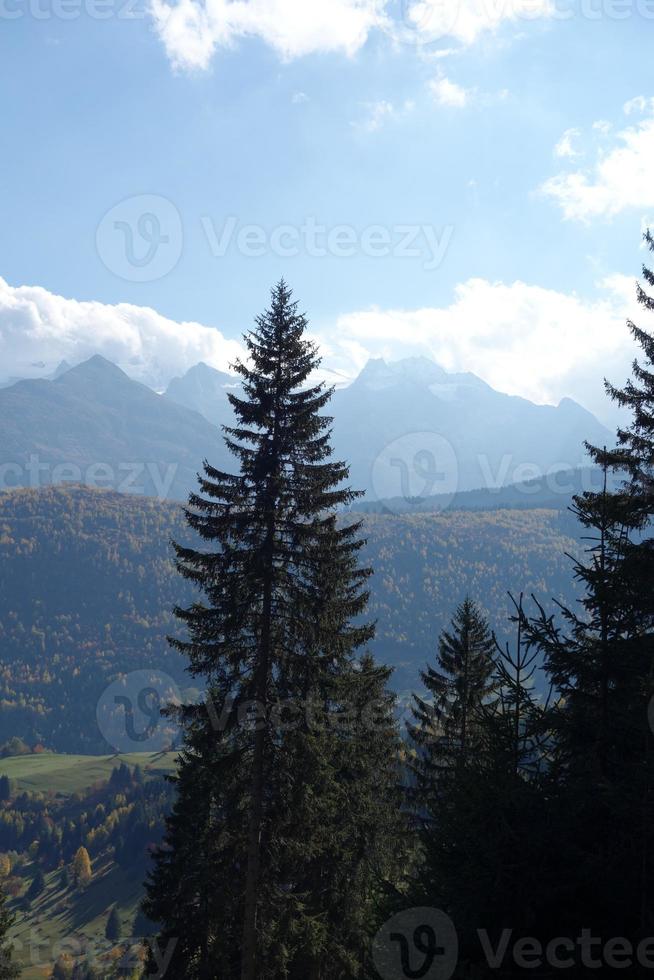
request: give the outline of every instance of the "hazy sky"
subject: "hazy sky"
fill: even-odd
[[[633,352],[624,325],[642,260],[641,229],[654,214],[654,87],[651,76],[654,0],[231,0],[183,1],[145,0],[0,0],[0,107],[3,143],[0,164],[0,376],[40,373],[61,357],[78,360],[98,350],[155,385],[202,358],[224,368],[239,350],[234,342],[267,300],[268,287],[284,274],[309,314],[334,378],[353,376],[369,356],[430,355],[448,368],[474,371],[502,390],[549,402],[570,394],[607,419],[601,376],[623,381]]]

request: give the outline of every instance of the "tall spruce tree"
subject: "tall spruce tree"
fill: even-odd
[[[442,635],[438,669],[432,672],[433,705],[418,700],[417,725],[413,731],[416,747],[414,806],[422,847],[422,861],[417,870],[414,888],[414,902],[445,909],[456,924],[459,943],[459,977],[485,976],[489,973],[486,954],[480,942],[480,929],[496,943],[508,926],[516,936],[540,936],[542,897],[550,885],[543,871],[556,842],[549,831],[539,765],[545,713],[531,687],[535,665],[533,651],[528,650],[523,638],[522,599],[515,601],[516,644],[501,646],[470,599],[457,611],[453,629]],[[512,964],[502,962],[501,976],[512,976]],[[467,718],[464,726],[460,701],[467,701]],[[461,752],[464,729],[466,746]]]
[[[586,556],[575,563],[575,575],[585,588],[580,610],[561,607],[562,625],[539,605],[537,615],[524,623],[529,646],[540,653],[559,697],[549,717],[552,734],[551,770],[553,819],[560,829],[558,886],[552,927],[562,934],[571,934],[587,922],[611,935],[644,936],[654,923],[652,888],[652,786],[654,756],[648,708],[652,695],[652,666],[654,662],[654,638],[649,627],[647,612],[634,601],[632,571],[627,557],[631,552],[630,527],[620,522],[626,508],[607,491],[605,479],[604,491],[576,497],[575,512],[585,532]]]
[[[320,362],[288,287],[282,282],[273,290],[271,306],[245,338],[250,364],[237,364],[243,393],[230,395],[237,423],[226,429],[226,442],[239,464],[238,474],[221,473],[206,462],[198,493],[190,497],[187,521],[208,546],[203,550],[176,546],[179,571],[202,589],[205,600],[178,612],[189,638],[173,642],[188,658],[190,672],[207,680],[207,703],[179,710],[187,737],[177,777],[178,800],[148,885],[145,913],[163,924],[158,948],[174,943],[174,969],[189,978],[321,978],[360,976],[367,940],[375,925],[371,897],[388,884],[400,851],[401,818],[397,798],[397,743],[391,712],[374,738],[361,736],[361,685],[381,691],[387,677],[356,654],[374,635],[374,628],[359,619],[366,609],[368,569],[359,567],[360,524],[338,522],[336,512],[358,496],[345,486],[347,466],[331,459],[330,419],[322,415],[332,392],[309,379]],[[336,721],[353,712],[359,721],[345,730]],[[363,793],[358,808],[347,797]]]
[[[642,350],[643,359],[634,359],[632,367],[633,377],[621,388],[606,380],[605,385],[610,398],[632,414],[630,423],[617,429],[617,447],[611,449],[589,446],[590,453],[600,465],[607,467],[625,478],[622,489],[610,496],[615,522],[639,533],[628,541],[625,551],[624,583],[650,617],[650,626],[654,627],[654,592],[650,584],[654,579],[654,537],[651,532],[654,515],[654,334],[628,320],[628,327],[635,341]],[[654,312],[654,300],[641,285],[637,283],[637,299],[645,311]],[[646,284],[654,287],[654,272],[644,265],[642,271]],[[644,238],[650,251],[654,251],[654,239],[648,229]],[[596,494],[595,505],[600,505]]]
[[[493,655],[495,646],[493,637],[487,622],[474,602],[468,596],[455,612],[450,629],[442,632],[439,639],[436,668],[430,665],[421,674],[422,681],[430,697],[428,701],[414,694],[414,713],[415,723],[410,730],[418,746],[426,749],[421,758],[417,774],[419,783],[431,784],[434,774],[464,766],[475,748],[479,732],[480,707],[493,691]]]
[[[487,622],[474,602],[467,597],[456,610],[450,629],[442,632],[439,639],[436,667],[429,664],[421,676],[430,700],[414,694],[413,723],[408,726],[415,750],[411,765],[413,784],[409,793],[418,825],[424,860],[417,881],[417,900],[445,908],[450,889],[450,867],[445,867],[452,855],[452,828],[462,813],[460,806],[465,797],[468,770],[477,757],[482,737],[482,705],[493,693],[493,661],[494,641]]]
[[[618,429],[616,448],[587,447],[605,474],[603,490],[576,497],[574,510],[585,532],[587,556],[575,564],[575,575],[585,591],[581,610],[564,609],[562,626],[541,609],[526,625],[525,632],[531,647],[541,653],[560,698],[550,714],[552,729],[550,820],[558,829],[558,874],[551,910],[552,932],[569,933],[579,926],[579,909],[584,908],[585,921],[614,935],[648,936],[654,926],[652,795],[654,752],[650,713],[654,686],[654,540],[651,531],[654,508],[654,335],[630,321],[628,326],[644,357],[633,361],[633,377],[621,388],[606,382],[608,396],[632,414],[630,423]],[[644,310],[654,311],[654,299],[638,284],[637,297]],[[622,482],[614,493],[607,490],[609,470]],[[645,283],[654,286],[654,273],[643,267]],[[654,240],[648,231],[644,238],[650,250],[654,250]]]

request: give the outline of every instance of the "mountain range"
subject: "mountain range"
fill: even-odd
[[[369,500],[394,498],[422,500],[436,495],[445,500],[466,491],[524,483],[555,471],[579,469],[585,462],[584,440],[601,445],[612,443],[612,436],[592,414],[568,398],[556,406],[545,406],[498,392],[473,374],[449,373],[427,358],[413,358],[391,363],[379,359],[371,360],[352,384],[335,390],[329,411],[333,418],[333,442],[336,455],[349,462],[351,485],[365,491]],[[24,380],[0,390],[0,489],[74,482],[163,498],[184,499],[196,484],[196,474],[206,457],[214,466],[231,468],[232,462],[224,447],[220,427],[233,419],[227,393],[238,390],[240,379],[200,364],[170,383],[165,393],[158,393],[135,381],[106,359],[96,356],[72,369],[63,364],[51,380]]]
[[[102,357],[96,356],[50,380],[25,380],[0,391],[0,485],[4,490],[15,486],[34,487],[70,482],[120,490],[127,493],[166,498],[184,499],[195,482],[196,474],[206,455],[219,464],[227,462],[220,432],[201,415],[131,379],[120,369]]]

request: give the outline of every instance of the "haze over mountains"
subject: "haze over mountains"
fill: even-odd
[[[603,445],[614,439],[593,415],[568,398],[556,406],[544,406],[498,392],[473,374],[450,374],[427,358],[413,358],[393,363],[372,359],[353,383],[336,391],[329,410],[334,418],[334,445],[336,454],[351,464],[351,485],[365,490],[369,498],[446,496],[483,487],[518,484],[556,470],[578,469],[585,464],[584,440]],[[163,395],[133,380],[105,358],[96,356],[74,368],[63,366],[52,380],[21,381],[0,391],[0,489],[74,482],[182,500],[195,485],[195,476],[205,457],[218,467],[233,467],[222,441],[220,426],[231,421],[228,391],[238,388],[238,379],[201,364],[171,382]]]
[[[226,462],[219,431],[201,415],[157,394],[147,387],[131,379],[115,365],[98,355],[51,380],[22,381],[0,392],[0,466],[2,489],[18,486],[34,487],[67,482],[75,482],[157,497],[184,499],[206,454],[219,463]]]

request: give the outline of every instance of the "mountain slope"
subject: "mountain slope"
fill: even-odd
[[[145,386],[128,378],[120,369],[101,357],[97,356],[49,381],[43,380],[24,381],[0,391],[0,489],[15,486],[34,486],[69,481],[155,496],[185,498],[205,457],[220,465],[225,456],[220,432],[201,415],[158,395]]]
[[[179,504],[80,488],[50,488],[0,495],[0,743],[15,735],[66,752],[108,752],[96,711],[104,693],[120,673],[147,672],[148,687],[154,675],[165,695],[194,683],[185,673],[183,660],[167,645],[166,636],[178,628],[171,610],[192,600],[196,592],[174,570],[169,541],[192,541]],[[396,668],[392,683],[399,692],[417,688],[419,670],[434,652],[435,636],[447,623],[455,606],[468,593],[477,598],[500,634],[506,629],[507,589],[573,601],[575,595],[569,562],[564,553],[577,551],[576,527],[569,514],[553,510],[499,511],[487,512],[451,512],[397,516],[387,514],[366,516],[364,531],[367,543],[361,559],[372,566],[370,616],[377,621],[377,637],[372,648],[378,659]],[[121,751],[145,749],[144,745],[120,745]]]
[[[227,421],[232,413],[228,398],[228,391],[239,388],[239,379],[234,376],[218,371],[201,362],[181,377],[175,378],[171,381],[165,393],[167,398],[181,405],[198,412],[215,425],[219,425]]]
[[[381,360],[370,361],[354,383],[335,392],[330,410],[334,418],[333,442],[337,457],[350,461],[352,486],[366,491],[369,499],[429,497],[524,482],[558,470],[575,470],[585,464],[584,439],[599,445],[610,444],[613,437],[592,415],[568,398],[557,407],[536,405],[524,399],[499,393],[472,374],[449,374],[428,359],[416,358],[389,364]],[[23,381],[0,391],[0,488],[74,482],[181,500],[196,486],[196,474],[206,457],[218,468],[234,466],[225,451],[220,425],[233,421],[227,393],[238,388],[238,380],[201,364],[173,382],[163,396],[132,380],[104,358],[96,357],[49,380]]]
[[[579,469],[587,459],[582,443],[611,444],[612,436],[593,415],[572,400],[564,398],[558,407],[533,404],[525,399],[502,394],[471,373],[449,373],[427,358],[410,358],[390,364],[381,359],[371,360],[353,383],[335,392],[329,411],[334,417],[333,442],[337,456],[350,461],[352,485],[365,490],[371,500],[402,495],[424,497],[447,491],[459,492],[523,482],[557,470]],[[236,380],[201,364],[171,384],[167,394],[217,424],[231,421],[226,392]]]
[[[333,398],[334,440],[338,454],[351,462],[352,485],[370,487],[375,498],[412,495],[417,497],[522,482],[557,469],[576,469],[584,464],[584,439],[601,445],[611,443],[610,433],[588,412],[568,398],[557,407],[537,405],[526,400],[497,392],[474,375],[450,375],[428,359],[418,358],[389,365],[380,360],[371,361],[351,386],[337,391]]]

